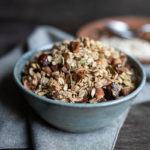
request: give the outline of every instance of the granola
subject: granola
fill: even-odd
[[[100,41],[96,41],[81,37],[72,41],[64,41],[54,46],[51,50],[47,50],[42,52],[38,52],[36,56],[27,63],[25,68],[22,73],[22,82],[25,87],[29,90],[41,96],[64,102],[73,103],[96,103],[108,101],[117,99],[120,97],[125,96],[132,92],[135,88],[135,82],[136,80],[134,71],[132,67],[128,63],[127,58],[125,54],[114,49],[105,44]]]

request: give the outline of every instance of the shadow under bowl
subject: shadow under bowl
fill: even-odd
[[[65,103],[40,96],[26,89],[23,85],[21,81],[21,75],[23,68],[24,70],[25,65],[30,59],[34,57],[37,52],[46,50],[51,49],[53,45],[46,45],[46,46],[39,48],[40,49],[30,51],[24,54],[17,62],[14,68],[14,78],[17,84],[23,92],[28,102],[35,111],[45,120],[49,123],[57,128],[61,129],[65,131],[74,132],[87,132],[95,130],[104,127],[108,125],[117,118],[130,106],[134,99],[141,90],[145,84],[146,76],[142,66],[136,59],[132,57],[127,55],[129,62],[135,70],[137,75],[138,80],[137,83],[137,87],[133,92],[126,96],[115,100],[104,102],[93,104],[81,104]]]

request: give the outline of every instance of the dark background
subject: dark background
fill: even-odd
[[[102,18],[111,16],[130,15],[146,15],[146,16],[150,15],[150,0],[0,0],[0,55],[9,50],[18,43],[24,41],[28,34],[32,31],[35,26],[40,25],[52,25],[61,29],[65,31],[75,35],[76,32],[79,27],[91,21]]]
[[[71,34],[75,35],[77,30],[83,25],[91,21],[102,18],[107,17],[114,16],[131,15],[150,16],[150,0],[0,0],[0,58],[9,51],[15,46],[20,43],[25,42],[26,37],[30,34],[37,25],[51,25],[59,28]],[[149,117],[149,103],[139,105],[132,107],[128,117],[120,133],[116,146],[115,150],[146,150],[150,149],[150,141],[149,143],[150,135],[150,130],[149,126],[150,122]],[[140,112],[136,113],[138,109]]]

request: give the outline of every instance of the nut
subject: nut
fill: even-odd
[[[101,88],[97,88],[96,91],[95,95],[96,99],[100,100],[103,96],[104,98],[104,90]]]
[[[70,43],[70,48],[71,52],[75,53],[78,52],[79,52],[80,42],[76,42],[72,41]]]
[[[122,89],[121,88],[121,93],[124,97],[125,96],[132,92],[132,89],[130,87],[126,87]]]

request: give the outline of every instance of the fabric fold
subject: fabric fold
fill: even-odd
[[[27,148],[29,147],[28,142],[28,137],[26,129],[27,124],[26,123],[26,117],[23,105],[24,101],[24,100],[22,96],[18,90],[15,84],[13,79],[12,74],[13,67],[16,61],[21,55],[21,51],[20,47],[17,47],[8,54],[1,59],[0,60],[0,109],[0,149],[9,148]]]

